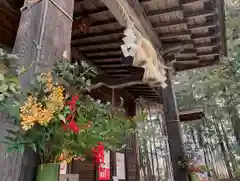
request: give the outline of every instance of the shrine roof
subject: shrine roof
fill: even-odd
[[[132,9],[144,22],[143,26],[149,35],[153,37],[153,43],[160,45],[158,48],[163,58],[170,61],[170,64],[176,72],[196,68],[214,65],[220,61],[221,57],[227,54],[225,30],[224,0],[166,0],[162,1],[152,0],[141,0],[137,1],[131,0],[127,0]],[[73,55],[75,59],[85,59],[92,63],[98,69],[100,73],[113,80],[119,81],[136,78],[136,80],[140,80],[143,75],[144,69],[130,65],[132,64],[124,64],[125,60],[120,47],[123,43],[123,35],[125,28],[117,20],[113,14],[101,0],[75,0],[73,29],[72,34],[72,41],[71,45],[75,52]],[[0,28],[0,42],[13,46],[20,16],[20,8],[24,1],[5,0],[1,1],[0,10],[1,27]],[[161,103],[161,94],[159,89],[153,88],[145,84],[140,84],[124,88],[124,90],[135,99],[141,97],[150,101]],[[81,29],[85,26],[85,30]]]

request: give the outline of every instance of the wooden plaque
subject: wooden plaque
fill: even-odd
[[[77,174],[62,174],[61,176],[60,174],[59,181],[79,181],[79,175]]]

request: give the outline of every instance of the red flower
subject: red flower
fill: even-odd
[[[64,131],[68,131],[69,128],[67,124],[63,123],[62,126],[62,127]]]
[[[87,127],[89,128],[93,126],[92,123],[92,121],[88,121],[88,123]]]
[[[68,114],[66,118],[67,121],[71,121],[72,119],[72,115],[70,114]]]
[[[75,111],[77,100],[78,102],[79,96],[72,96],[72,99],[69,101],[67,101],[67,104],[73,112],[74,109]]]
[[[188,170],[191,172],[201,172],[201,169],[197,167],[190,167]]]
[[[70,130],[71,130],[76,133],[78,133],[80,130],[75,121],[73,120],[72,119],[68,125]]]
[[[77,134],[80,130],[75,121],[73,120],[72,120],[67,124],[63,124],[62,127],[64,131],[66,131],[70,130]]]
[[[102,142],[98,142],[98,146],[97,146],[93,148],[92,147],[93,157],[94,157],[93,162],[98,165],[104,162],[104,146]]]

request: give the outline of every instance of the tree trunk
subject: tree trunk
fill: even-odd
[[[196,139],[194,127],[193,129],[193,126],[190,126],[190,129],[193,142],[195,146],[196,149],[198,146]]]
[[[223,130],[223,137],[226,144],[226,148],[227,147],[230,158],[232,165],[233,171],[237,170],[236,169],[236,164],[234,163],[236,163],[232,150],[231,146],[230,146],[228,137],[224,127],[221,121],[220,121],[222,132]]]
[[[155,170],[154,161],[153,148],[152,139],[151,138],[149,139],[150,149],[151,158],[152,172],[152,176],[151,181],[155,181]]]
[[[50,71],[55,60],[61,58],[65,50],[70,51],[72,20],[74,5],[74,0],[59,0],[55,2],[69,15],[66,15],[61,11],[51,1],[43,0],[28,8],[23,10],[21,17],[13,51],[13,53],[18,55],[20,61],[25,67],[27,71],[21,79],[21,87],[26,89],[34,73]],[[7,158],[5,152],[1,150],[2,154],[0,156],[0,181],[33,181],[37,162],[36,156],[32,150],[26,150],[23,155],[15,153],[10,154]],[[7,135],[3,131],[9,127],[6,118],[0,115],[1,126],[0,140],[4,140],[4,135]]]
[[[226,149],[225,148],[221,132],[218,124],[217,123],[213,124],[215,125],[215,128],[217,133],[219,144],[220,144],[220,148],[224,158],[224,161],[226,165],[227,171],[230,179],[231,178],[232,180],[233,176],[232,171],[229,159],[227,153]]]
[[[159,163],[158,152],[156,146],[157,148],[156,144],[156,140],[155,135],[157,134],[156,131],[156,129],[153,136],[153,143],[155,154],[157,168],[158,178],[157,180],[160,180],[160,170]],[[152,128],[154,128],[153,121],[150,123],[152,123],[151,127],[152,125]],[[156,123],[155,126],[156,127],[157,127]]]
[[[151,181],[151,179],[153,176],[153,174],[151,173],[153,173],[151,165],[151,161],[150,160],[148,148],[146,139],[144,139],[143,143],[144,149],[144,153],[146,158],[146,162],[147,166],[146,165],[147,169],[147,176],[149,181]]]
[[[209,168],[210,164],[210,163],[207,151],[207,145],[204,140],[202,133],[202,129],[201,125],[198,125],[197,130],[197,137],[200,148],[202,148],[204,153],[204,157],[206,166]],[[210,172],[208,172],[209,177],[210,176]]]
[[[240,147],[240,120],[238,116],[238,112],[236,107],[231,107],[233,108],[229,108],[229,115],[231,116],[229,116],[232,123],[233,128],[235,137],[238,144]]]
[[[142,180],[144,181],[148,178],[147,177],[146,169],[144,161],[144,157],[142,153],[140,146],[139,148],[140,158],[140,162],[141,168],[143,172],[144,179]]]

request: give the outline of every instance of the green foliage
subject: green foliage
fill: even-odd
[[[68,160],[74,157],[82,156],[87,158],[92,156],[92,148],[98,146],[99,142],[102,142],[106,150],[116,150],[121,149],[124,145],[125,134],[134,131],[135,125],[134,121],[126,118],[117,116],[118,112],[122,111],[122,109],[114,107],[110,104],[103,104],[99,101],[95,101],[88,95],[82,93],[83,90],[87,90],[90,85],[90,81],[95,75],[94,70],[88,67],[84,64],[72,64],[66,60],[59,60],[54,67],[53,76],[53,85],[52,85],[48,74],[38,74],[34,76],[26,93],[14,91],[11,82],[6,82],[8,89],[3,90],[10,90],[13,95],[14,99],[4,101],[0,108],[6,110],[6,114],[16,120],[14,125],[16,129],[7,130],[9,134],[5,138],[4,142],[7,147],[7,151],[12,151],[16,150],[22,153],[26,147],[33,148],[41,157],[42,163],[57,162],[60,156],[64,153],[64,159]],[[23,111],[23,105],[30,104],[28,101],[29,96],[36,98],[37,103],[26,109],[34,109],[34,106],[41,105],[38,112],[36,108],[34,113],[25,120],[29,121],[36,117],[44,109],[49,110],[53,108],[57,111],[48,112],[51,121],[44,120],[43,124],[35,120],[34,124],[29,127],[23,127],[24,114],[20,115],[19,107]],[[64,97],[58,92],[59,99],[55,98],[55,102],[50,102],[53,90],[48,87],[60,86],[56,83],[59,82],[61,86],[65,88]],[[63,98],[63,107],[57,110],[52,104]],[[1,81],[5,80],[2,76]],[[61,102],[57,104],[61,105]]]
[[[211,153],[210,157],[218,152],[218,154],[214,156],[222,157],[226,163],[230,162],[230,170],[235,170],[239,158],[238,154],[239,150],[238,148],[240,143],[240,114],[239,116],[240,95],[239,91],[240,87],[240,37],[239,8],[239,1],[232,2],[226,5],[226,17],[228,53],[228,61],[223,63],[223,65],[215,67],[207,68],[185,72],[185,75],[190,79],[186,82],[186,86],[183,86],[183,90],[177,94],[177,98],[180,109],[193,109],[199,106],[199,105],[204,108],[205,118],[198,124],[187,125],[184,129],[184,134],[189,137],[196,136],[190,130],[195,130],[203,143],[203,147],[206,151]],[[191,144],[193,144],[193,138],[191,138]]]

